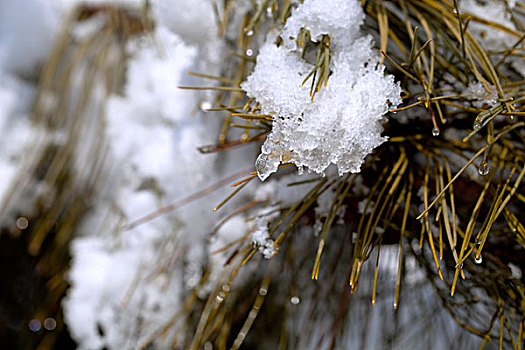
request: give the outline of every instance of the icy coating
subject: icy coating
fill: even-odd
[[[322,175],[331,164],[336,164],[340,175],[350,172],[359,172],[366,155],[386,140],[381,134],[383,129],[381,124],[382,118],[389,108],[395,107],[401,102],[400,95],[401,89],[392,76],[384,74],[384,66],[379,64],[378,53],[372,50],[372,37],[363,36],[359,29],[365,17],[358,1],[338,0],[321,1],[305,0],[292,14],[282,32],[283,45],[277,47],[274,43],[276,37],[270,37],[260,50],[254,71],[242,85],[248,96],[260,103],[262,113],[274,115],[272,130],[264,144],[256,162],[259,178],[263,180],[276,171],[279,163],[295,163],[300,171],[304,168]],[[320,40],[323,34],[330,34],[331,72],[327,86],[322,88],[312,101],[309,95],[311,80],[302,86],[303,80],[314,67],[300,57],[301,53],[295,42],[295,37],[302,27],[309,30],[314,40]]]

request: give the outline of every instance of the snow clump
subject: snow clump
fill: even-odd
[[[266,219],[260,218],[256,218],[256,225],[255,230],[252,234],[251,238],[254,245],[258,247],[259,252],[263,254],[266,259],[270,259],[275,255],[276,249],[274,246],[274,241],[270,238],[268,228],[268,223]]]
[[[498,97],[496,89],[493,85],[489,84],[490,93],[487,91],[481,82],[470,82],[470,83],[464,93],[470,97],[473,103],[476,108],[481,108],[484,104],[488,104],[490,106],[495,106],[498,102]]]
[[[276,170],[280,163],[295,163],[301,172],[303,168],[324,175],[327,168],[332,164],[336,164],[340,175],[350,172],[359,172],[365,156],[388,138],[381,136],[383,115],[391,108],[401,103],[399,86],[391,75],[384,76],[384,66],[380,64],[378,54],[372,50],[372,37],[361,34],[360,29],[365,17],[359,2],[355,0],[335,0],[323,1],[305,0],[291,15],[281,33],[282,45],[277,46],[272,35],[261,48],[254,71],[242,85],[248,96],[255,99],[260,105],[262,113],[274,115],[272,130],[264,144],[256,163],[259,177],[263,180]],[[320,90],[312,101],[309,94],[311,81],[301,84],[315,66],[301,58],[302,48],[298,48],[295,39],[301,29],[309,30],[312,40],[320,41],[323,35],[330,35],[330,75],[327,85]]]

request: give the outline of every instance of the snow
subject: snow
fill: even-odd
[[[498,51],[511,48],[520,38],[519,31],[511,20],[511,16],[507,11],[504,1],[490,1],[464,0],[459,2],[459,9],[462,14],[471,14],[506,27],[517,32],[517,35],[512,35],[508,33],[490,26],[471,20],[468,27],[470,32],[474,34],[475,38],[481,43],[486,50]],[[520,56],[513,57],[511,54],[507,59],[515,70],[525,78],[525,60]],[[511,10],[515,7],[515,1],[507,1],[508,5]],[[503,56],[499,55],[494,57],[498,59]]]
[[[214,143],[222,121],[215,115],[206,115],[196,107],[210,108],[213,95],[177,89],[177,85],[192,85],[193,80],[184,73],[188,70],[197,70],[212,74],[221,74],[221,64],[217,64],[225,51],[217,36],[216,18],[210,0],[152,0],[151,5],[156,28],[153,34],[131,40],[126,50],[128,57],[124,89],[108,99],[103,116],[90,109],[89,117],[100,117],[104,125],[103,141],[107,148],[105,168],[90,209],[71,245],[72,264],[67,278],[71,285],[63,304],[66,323],[80,349],[128,349],[150,337],[179,311],[187,294],[200,283],[204,265],[211,271],[208,285],[198,291],[200,297],[210,289],[231,252],[211,253],[244,238],[267,260],[278,251],[269,232],[270,225],[280,213],[279,209],[292,206],[316,183],[287,187],[288,183],[313,179],[314,175],[285,175],[259,183],[254,181],[223,209],[236,208],[236,201],[260,201],[260,207],[228,219],[215,231],[224,214],[214,214],[211,209],[231,192],[224,188],[177,210],[135,227],[129,224],[166,205],[199,191],[234,171],[252,166],[255,153],[248,147],[218,155],[201,155],[197,146]],[[299,168],[325,175],[358,172],[366,156],[387,139],[381,136],[385,113],[400,103],[400,89],[391,75],[386,77],[371,38],[359,31],[365,17],[358,0],[292,1],[297,6],[280,34],[284,44],[278,48],[274,43],[277,33],[272,32],[260,49],[255,43],[249,50],[258,59],[254,70],[242,87],[261,105],[262,112],[274,115],[273,128],[262,148],[256,164],[260,179],[265,180],[282,163],[295,163]],[[36,73],[49,54],[69,10],[80,1],[74,0],[29,0],[25,1],[3,0],[0,4],[0,131],[5,137],[0,138],[0,204],[4,201],[11,183],[17,178],[21,162],[33,135],[41,135],[44,131],[35,129],[30,119],[30,109],[36,88]],[[302,27],[308,29],[316,42],[326,35],[331,35],[331,77],[312,102],[308,84],[301,83],[314,66],[301,58],[294,38]],[[328,190],[317,199],[315,231],[322,228],[321,217],[327,215],[335,194]],[[72,33],[78,41],[83,41],[97,30],[101,18],[94,17],[78,26]],[[79,141],[75,160],[87,158],[82,152],[90,144],[94,126],[87,119],[84,140]],[[394,276],[393,263],[397,253],[384,250],[380,263]],[[155,341],[154,348],[171,348],[174,333]],[[489,99],[476,83],[466,91],[481,101]],[[106,90],[98,80],[94,100],[101,104]],[[71,84],[73,97],[87,73],[79,68],[78,81]],[[111,2],[138,7],[144,4],[141,0]],[[367,191],[359,176],[357,191]],[[56,102],[56,96],[48,95],[50,109]],[[69,135],[51,135],[56,143]],[[85,164],[78,161],[74,169],[80,173]],[[343,205],[337,214],[338,220],[342,218],[346,209]],[[238,6],[248,9],[252,2],[244,1]],[[242,18],[243,9],[232,14]],[[301,294],[301,305],[309,302]],[[363,201],[358,208],[360,213],[364,210]]]
[[[0,218],[3,224],[13,225],[16,218],[12,216],[17,213],[29,214],[28,199],[18,195],[12,186],[22,179],[25,173],[20,167],[26,158],[35,134],[38,131],[31,122],[30,112],[36,89],[32,81],[37,71],[36,67],[46,56],[50,49],[57,21],[53,14],[53,10],[44,3],[37,1],[28,1],[24,4],[17,1],[0,1],[0,146],[2,150],[0,154],[0,205],[1,211]],[[27,11],[27,5],[33,5],[34,11]],[[32,191],[33,196],[37,191]]]
[[[214,23],[212,10],[202,2],[190,12],[182,14],[177,8],[190,8],[191,1],[178,3],[171,15],[161,12],[174,6],[171,1],[154,1],[153,6],[153,20],[157,25],[153,34],[137,38],[128,43],[127,52],[130,57],[126,65],[126,82],[122,92],[111,96],[107,103],[105,117],[105,140],[108,149],[106,176],[101,180],[92,209],[85,219],[73,242],[72,263],[68,280],[72,285],[64,302],[65,317],[71,333],[81,349],[99,349],[105,346],[111,349],[130,348],[153,337],[155,348],[169,348],[175,334],[159,339],[153,335],[180,310],[186,295],[199,284],[204,265],[212,272],[208,283],[198,294],[209,293],[227,257],[226,253],[211,255],[214,251],[248,233],[251,228],[243,216],[232,218],[223,225],[207,244],[208,235],[222,218],[221,214],[214,214],[212,210],[231,191],[226,187],[138,226],[132,224],[140,218],[168,204],[196,193],[218,180],[249,166],[248,159],[255,157],[248,148],[233,151],[227,155],[199,154],[198,146],[215,143],[221,121],[216,115],[205,114],[196,107],[208,103],[212,95],[179,89],[179,85],[196,85],[185,72],[191,70],[219,74],[220,66],[214,63],[222,49],[208,25]],[[193,29],[193,37],[187,33],[188,27]],[[104,329],[104,336],[97,331],[100,327]],[[224,208],[236,203],[235,199]],[[202,38],[204,32],[211,34]]]
[[[0,159],[0,195],[5,193],[13,176],[16,171],[16,165],[22,156],[24,149],[23,145],[27,143],[30,133],[31,127],[24,104],[32,95],[32,88],[15,77],[7,73],[0,70],[0,74],[2,74],[2,80],[0,80],[0,104],[2,107],[0,111],[0,130],[3,136],[8,134],[11,136],[0,138],[0,146],[2,150],[2,156]]]
[[[253,244],[258,248],[259,252],[263,254],[266,259],[269,259],[275,255],[276,251],[274,246],[274,242],[269,236],[268,227],[268,223],[267,219],[263,218],[256,218],[255,229],[251,236]]]
[[[166,215],[152,222],[130,229],[125,225],[160,207],[167,198],[177,198],[197,189],[210,181],[214,156],[202,159],[196,150],[201,142],[212,142],[212,135],[206,132],[203,115],[193,116],[191,112],[197,101],[194,93],[178,89],[186,71],[194,62],[198,48],[184,44],[179,36],[164,27],[158,27],[153,35],[155,44],[138,39],[130,44],[129,50],[132,57],[128,63],[127,80],[123,94],[111,97],[107,104],[106,132],[109,151],[107,156],[111,169],[110,175],[104,180],[98,200],[73,243],[73,264],[68,277],[72,286],[65,300],[65,315],[72,335],[82,349],[108,347],[112,349],[127,348],[154,333],[159,326],[167,322],[180,305],[184,290],[199,282],[199,268],[189,269],[189,266],[199,266],[204,253],[197,243],[194,248],[189,242],[196,242],[212,228],[212,220],[195,220],[196,216],[211,215],[211,206],[189,206],[178,216]],[[183,235],[174,228],[190,225],[199,235]],[[186,270],[182,269],[182,260],[187,258]],[[99,326],[105,330],[102,336],[98,331]],[[165,246],[173,247],[166,252]]]
[[[496,89],[494,85],[489,85],[490,94],[480,82],[470,82],[468,86],[464,91],[464,94],[473,101],[473,105],[477,108],[481,108],[485,105],[492,107],[498,103],[498,97]]]
[[[217,27],[215,23],[213,11],[212,2],[207,0],[179,1],[174,2],[167,0],[156,0],[152,2],[153,8],[153,13],[161,26],[165,27],[182,38],[186,42],[190,44],[205,44],[217,35]]]
[[[274,115],[272,129],[255,164],[261,181],[276,171],[279,163],[295,163],[299,169],[305,168],[323,175],[331,164],[337,165],[339,176],[349,172],[359,172],[365,157],[376,147],[385,141],[386,137],[381,136],[383,116],[389,109],[400,104],[400,89],[391,76],[384,76],[384,66],[380,65],[377,53],[372,50],[372,39],[360,33],[359,28],[363,22],[364,15],[358,2],[337,0],[322,2],[307,0],[293,11],[282,32],[283,46],[277,47],[274,43],[275,38],[270,36],[260,50],[254,71],[242,85],[249,97],[255,98],[260,105],[262,113]],[[322,34],[330,34],[331,67],[332,73],[328,80],[327,86],[322,88],[312,101],[309,94],[310,83],[301,84],[314,66],[301,58],[294,39],[301,28],[309,29],[314,40],[320,40]]]

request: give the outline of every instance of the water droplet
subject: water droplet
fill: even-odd
[[[480,163],[478,171],[480,175],[484,176],[488,174],[490,172],[490,168],[488,164],[488,163],[483,161],[483,162]]]
[[[460,263],[458,267],[459,269],[463,269],[463,263]]]
[[[273,11],[271,7],[268,7],[266,10],[267,16],[272,17],[273,17]]]
[[[50,331],[55,329],[57,324],[54,318],[48,318],[44,320],[44,325],[45,329],[49,330]]]
[[[395,301],[393,304],[394,309],[397,309],[397,304]]]
[[[203,102],[202,102],[200,106],[201,110],[205,111],[206,110],[210,108],[212,108],[212,104],[210,102],[206,101],[205,101]]]
[[[224,296],[222,292],[220,292],[216,297],[216,301],[217,303],[221,303],[224,299]]]
[[[482,125],[481,124],[479,120],[476,120],[474,123],[474,124],[473,128],[476,129],[480,129]]]
[[[291,303],[295,305],[299,304],[300,302],[300,301],[299,297],[295,296],[293,296],[290,300]]]
[[[475,258],[475,263],[477,264],[481,264],[482,260],[482,256],[480,254],[480,256]]]
[[[434,129],[433,127],[432,134],[434,136],[439,136],[440,132],[440,129],[435,127]]]
[[[253,36],[254,33],[253,30],[250,30],[246,32],[246,36],[250,37]]]
[[[23,230],[27,228],[29,223],[28,224],[28,220],[24,217],[19,217],[16,221],[16,225],[19,229]]]
[[[222,290],[227,293],[228,292],[230,291],[230,286],[227,284],[225,284],[222,286]]]
[[[246,51],[246,55],[250,57],[253,56],[253,50],[251,49],[247,49]]]
[[[34,332],[38,332],[41,328],[41,322],[39,320],[35,319],[34,319],[29,322],[29,329]]]
[[[263,288],[260,288],[259,290],[259,294],[264,296],[265,295],[267,294],[267,289]]]
[[[443,124],[446,124],[447,123],[447,119],[445,118],[443,118],[442,121]]]
[[[263,181],[267,178],[273,173],[276,172],[280,163],[279,157],[275,156],[271,157],[266,154],[261,153],[257,158],[255,166],[258,173],[259,178]]]

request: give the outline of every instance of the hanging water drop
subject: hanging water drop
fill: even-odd
[[[224,299],[224,295],[223,297],[222,293],[219,293],[216,297],[216,299],[215,299],[217,303],[221,303]]]
[[[299,304],[300,300],[299,297],[295,296],[293,296],[290,300],[291,303],[295,305]]]
[[[480,175],[484,176],[488,174],[490,172],[490,168],[487,162],[484,161],[480,163],[478,171]]]
[[[458,268],[462,270],[463,268],[463,263],[459,264]]]
[[[480,256],[475,258],[475,263],[477,264],[481,264],[482,260],[482,256],[480,254]]]
[[[474,123],[474,124],[473,128],[476,129],[480,129],[482,125],[481,124],[479,120],[477,118]]]
[[[432,134],[434,136],[439,136],[440,132],[440,129],[436,127],[434,129],[433,127]]]
[[[280,163],[279,157],[275,156],[271,157],[267,154],[261,153],[258,157],[255,165],[259,178],[263,181],[269,176],[273,173],[276,172]]]
[[[250,37],[253,36],[254,33],[253,30],[250,30],[246,32],[246,36]]]

